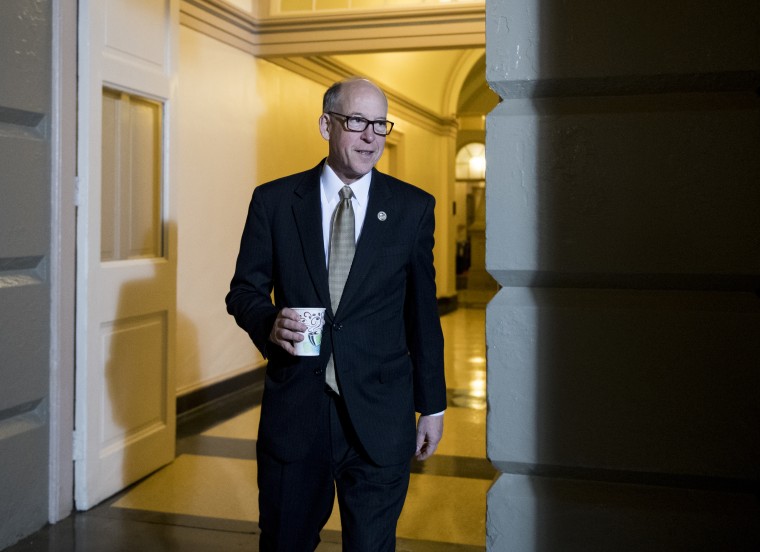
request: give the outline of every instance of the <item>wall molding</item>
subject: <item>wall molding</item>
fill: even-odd
[[[356,10],[337,13],[312,13],[301,15],[259,18],[236,8],[221,0],[182,0],[180,6],[180,23],[259,57],[318,55],[361,52],[480,47],[485,47],[485,3],[376,10]]]
[[[483,5],[452,6],[443,8],[383,11],[363,11],[359,14],[354,13],[289,17],[256,18],[219,0],[181,0],[180,23],[192,29],[326,86],[344,78],[355,75],[356,71],[330,57],[331,53],[354,53],[364,51],[416,49],[440,47],[443,43],[448,48],[485,46],[485,10]],[[388,88],[384,87],[389,103],[389,111],[431,132],[444,136],[456,137],[457,123],[455,116],[444,117]],[[458,43],[455,36],[468,35],[470,42]],[[414,36],[414,45],[410,40]]]
[[[456,116],[444,117],[385,86],[382,87],[388,99],[390,112],[429,131],[445,136],[455,137],[458,127]],[[323,85],[328,86],[337,81],[352,76],[357,76],[356,71],[347,65],[343,64],[328,56],[316,56],[312,57],[281,57],[270,59],[269,61],[291,71]]]

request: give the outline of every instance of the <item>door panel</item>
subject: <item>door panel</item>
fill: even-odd
[[[87,509],[174,459],[175,423],[174,345],[176,310],[176,249],[173,219],[172,121],[173,60],[177,30],[178,4],[173,0],[166,2],[112,0],[80,3],[80,27],[91,47],[80,55],[80,108],[80,210],[78,220],[77,397],[76,411],[78,452],[75,467],[75,497],[77,509]]]
[[[162,104],[132,94],[106,89],[103,93],[103,115],[101,201],[101,261],[133,259],[144,257],[159,257],[163,255],[162,199],[161,166]]]
[[[166,412],[163,401],[166,391],[166,382],[164,376],[167,372],[165,344],[167,340],[166,323],[164,312],[127,318],[104,324],[101,330],[102,357],[106,360],[106,376],[101,395],[110,399],[104,403],[101,441],[105,450],[123,441],[132,439],[139,435],[162,430],[167,425]]]

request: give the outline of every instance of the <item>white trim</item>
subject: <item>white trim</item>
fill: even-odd
[[[75,231],[76,100],[77,0],[62,0],[52,3],[52,75],[51,138],[51,227],[50,260],[51,312],[49,418],[49,486],[48,519],[51,524],[68,516],[73,508],[73,466],[74,392],[75,304]]]

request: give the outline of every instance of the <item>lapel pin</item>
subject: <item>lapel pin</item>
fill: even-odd
[[[379,211],[377,215],[378,220],[383,221],[387,220],[387,216],[385,212],[383,211]]]

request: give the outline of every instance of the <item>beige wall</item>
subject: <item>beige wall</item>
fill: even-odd
[[[453,262],[454,238],[448,233],[453,221],[451,203],[454,199],[452,173],[454,161],[448,149],[454,142],[449,138],[419,127],[391,112],[388,117],[395,122],[393,133],[398,132],[401,138],[397,147],[399,154],[398,173],[394,175],[427,191],[436,197],[436,225],[434,255],[435,259],[437,292],[439,297],[449,297],[456,294]]]
[[[236,375],[264,363],[262,358],[225,310],[224,299],[234,267],[240,236],[253,186],[284,175],[312,167],[326,155],[326,144],[319,134],[317,124],[325,87],[183,26],[180,33],[179,89],[179,223],[177,393],[181,395]],[[398,176],[444,198],[439,200],[435,251],[437,265],[446,257],[441,250],[449,240],[442,238],[449,223],[442,218],[447,211],[446,139],[395,117],[400,139],[396,147]],[[449,288],[446,276],[449,270],[437,266],[440,296]]]

